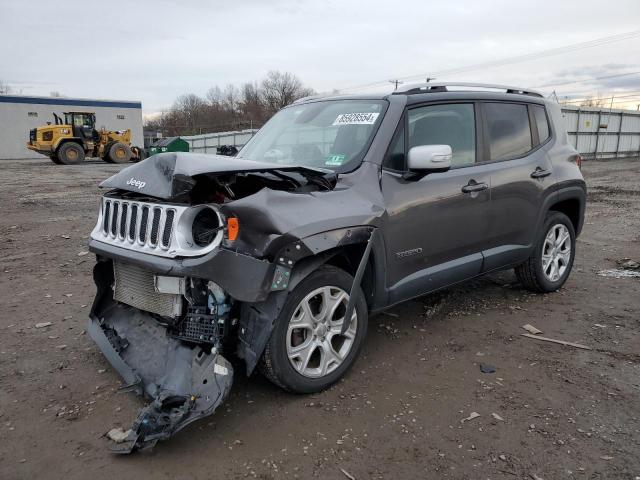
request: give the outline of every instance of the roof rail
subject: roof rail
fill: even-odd
[[[328,96],[325,94],[313,94],[315,95],[311,95],[303,97],[302,97],[292,102],[292,105],[308,101],[317,99],[322,98]]]
[[[407,95],[425,93],[430,93],[445,92],[452,91],[447,87],[462,87],[463,90],[469,91],[500,90],[506,93],[536,96],[543,97],[541,93],[533,90],[516,87],[492,84],[472,83],[465,82],[453,83],[427,82],[429,83],[420,83],[403,85],[393,92],[393,94],[403,94]]]

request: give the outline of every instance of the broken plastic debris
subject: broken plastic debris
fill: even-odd
[[[625,269],[630,269],[635,270],[640,269],[640,263],[636,261],[631,260],[627,260],[622,263],[621,262],[620,266]]]
[[[121,427],[117,427],[119,428],[114,428],[110,430],[107,434],[107,437],[113,441],[117,443],[121,443],[125,441],[130,433],[131,433],[131,430],[124,431]]]
[[[540,330],[530,324],[526,324],[521,327],[530,333],[535,335],[544,333]]]
[[[492,417],[497,420],[500,421],[504,421],[504,420],[500,415],[496,413],[492,413]]]
[[[481,363],[479,366],[482,373],[495,373],[496,371],[496,367],[492,365],[488,364]]]
[[[471,412],[471,414],[467,417],[461,420],[461,423],[464,423],[465,421],[469,421],[481,416],[479,413],[475,412]]]
[[[47,327],[52,325],[52,322],[43,322],[35,324],[35,328],[42,328]]]

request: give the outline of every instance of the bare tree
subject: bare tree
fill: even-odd
[[[149,128],[160,131],[165,135],[184,135],[259,127],[272,115],[281,108],[304,96],[312,94],[313,90],[306,88],[298,78],[291,73],[271,71],[262,82],[251,82],[243,84],[240,88],[230,84],[223,89],[218,86],[210,88],[203,99],[194,94],[188,94],[178,97],[171,108],[157,117],[147,121],[145,125]]]
[[[243,117],[249,120],[251,126],[263,123],[267,117],[262,99],[261,93],[257,82],[252,83],[245,83],[241,89],[241,94],[240,109]]]
[[[267,111],[272,114],[300,98],[314,94],[313,90],[303,86],[302,82],[294,75],[288,72],[270,71],[262,82],[261,95]]]
[[[598,97],[597,95],[596,97],[591,97],[587,98],[581,102],[580,101],[579,106],[590,107],[603,107],[607,104],[607,99]]]
[[[9,84],[1,79],[0,80],[0,95],[8,95],[12,93],[12,89]]]
[[[184,94],[177,98],[172,108],[172,112],[179,125],[184,129],[186,134],[193,134],[200,133],[201,126],[199,124],[204,117],[206,102],[196,95],[194,94]]]

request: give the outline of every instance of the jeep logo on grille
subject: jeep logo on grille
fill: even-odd
[[[125,183],[128,185],[130,185],[138,188],[139,189],[143,189],[146,184],[146,182],[139,180],[138,180],[133,177]]]

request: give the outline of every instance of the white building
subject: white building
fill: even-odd
[[[83,111],[96,113],[96,129],[103,127],[109,130],[121,130],[132,129],[132,145],[143,146],[142,110],[140,102],[132,101],[102,100],[55,97],[41,97],[0,95],[0,159],[47,158],[37,153],[29,150],[25,146],[29,139],[29,131],[33,128],[44,125],[48,122],[55,123],[53,113],[63,117],[62,113],[72,111]]]

